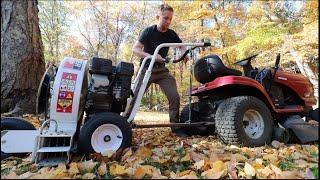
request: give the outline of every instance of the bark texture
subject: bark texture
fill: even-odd
[[[43,48],[39,26],[37,0],[29,0],[27,1],[15,0],[9,1],[1,1],[1,113],[10,112],[15,114],[30,113],[35,112],[35,107],[36,95],[40,80],[45,70],[45,65],[44,61]]]

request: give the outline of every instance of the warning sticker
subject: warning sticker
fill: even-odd
[[[64,62],[63,67],[66,68],[78,70],[81,70],[83,62],[79,60],[69,59],[65,61]]]
[[[63,72],[59,89],[57,105],[57,112],[72,113],[72,108],[74,93],[77,78],[77,74],[71,73]]]
[[[72,104],[73,102],[71,98],[71,100],[67,99],[58,99],[57,106],[57,112],[61,112],[70,113],[72,112]]]

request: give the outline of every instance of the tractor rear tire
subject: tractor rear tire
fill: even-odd
[[[215,134],[214,133],[215,126],[211,127],[199,126],[201,127],[184,127],[180,129],[185,133],[189,135],[199,135],[203,136]],[[187,122],[189,119],[189,107],[190,105],[188,104],[182,109],[180,117],[180,122],[183,123]],[[192,106],[195,104],[191,104],[191,123],[197,122],[201,121],[199,119],[199,112],[195,111]]]
[[[99,113],[93,114],[83,126],[80,131],[78,141],[78,152],[87,156],[93,153],[103,153],[110,150],[115,151],[120,149],[124,149],[131,146],[132,138],[132,131],[130,125],[123,117],[118,114],[109,112]]]
[[[220,105],[217,110],[216,117],[216,129],[219,136],[224,143],[231,144],[235,144],[253,147],[268,144],[271,142],[273,126],[273,119],[269,110],[267,106],[260,100],[254,97],[248,96],[240,96],[238,97],[234,97],[224,100]]]
[[[15,117],[6,117],[1,119],[1,131],[6,130],[36,130],[36,128],[29,122],[23,119]],[[6,153],[1,151],[1,160],[5,159],[11,156],[20,157],[24,157],[28,155],[30,153]]]

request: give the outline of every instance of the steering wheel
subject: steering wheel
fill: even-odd
[[[234,63],[234,64],[242,66],[245,66],[250,63],[253,59],[259,55],[260,54],[256,54],[254,55],[249,57],[238,61]]]

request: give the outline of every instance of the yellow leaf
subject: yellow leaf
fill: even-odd
[[[113,164],[111,165],[109,170],[111,175],[116,176],[122,175],[126,174],[125,167],[117,164],[116,162],[115,164]]]
[[[189,153],[185,153],[187,154],[179,161],[184,162],[192,160],[191,159],[190,154]]]
[[[91,172],[95,169],[94,168],[97,164],[97,162],[93,162],[93,160],[88,160],[90,161],[86,161],[78,163],[78,168],[80,172],[84,172],[86,173]]]
[[[263,168],[260,172],[262,176],[262,178],[266,178],[271,174],[274,172],[267,166],[268,167]]]
[[[52,171],[54,172],[51,172],[44,177],[46,179],[60,179],[68,177],[70,175],[67,173],[66,166],[67,165],[60,163],[62,164],[57,165],[59,166]]]
[[[136,179],[140,179],[144,177],[146,175],[153,175],[153,171],[154,167],[152,166],[146,165],[144,166],[138,167],[135,172],[134,174],[134,178]]]
[[[77,163],[73,162],[69,164],[69,168],[70,167],[68,171],[70,175],[75,175],[79,173],[80,173],[78,168]]]
[[[98,174],[101,176],[105,175],[107,170],[106,164],[103,162],[102,162],[99,167],[98,170]]]
[[[272,162],[276,162],[278,160],[277,156],[276,156],[273,154],[267,154],[263,156],[264,161],[265,160],[269,160],[272,164]]]
[[[152,152],[149,148],[145,147],[141,147],[137,150],[136,155],[136,156],[143,159],[151,156],[152,154]]]
[[[262,164],[255,162],[253,164],[252,162],[252,167],[256,170],[264,168],[264,166]]]
[[[178,172],[178,176],[181,176],[179,177],[184,176],[190,174],[191,170],[187,170],[183,171],[179,173]]]
[[[250,164],[246,162],[244,167],[244,171],[247,176],[249,176],[249,178],[253,178],[251,177],[255,176],[255,170]]]
[[[221,177],[222,177],[227,174],[227,168],[226,163],[225,165],[222,161],[218,160],[220,161],[217,161],[213,163],[212,164],[212,168],[202,173],[201,175],[206,177],[207,178],[213,179],[217,179]]]
[[[192,171],[186,175],[180,177],[179,179],[198,179],[198,178],[195,172],[193,171]]]
[[[112,150],[109,150],[105,151],[103,154],[102,152],[102,156],[107,156],[105,157],[111,158],[112,156],[116,151]]]

